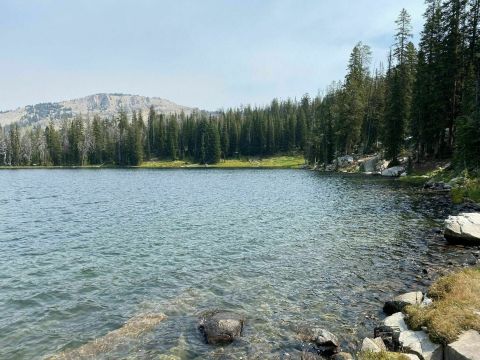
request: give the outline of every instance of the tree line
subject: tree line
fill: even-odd
[[[478,168],[480,160],[480,45],[478,40],[479,28],[480,0],[427,0],[424,26],[417,49],[412,41],[411,17],[404,8],[396,21],[394,41],[385,63],[371,69],[371,47],[359,42],[351,51],[345,79],[328,87],[324,93],[313,98],[306,95],[299,100],[273,101],[267,106],[230,109],[210,114],[202,112],[190,114],[158,115],[152,107],[144,120],[142,112],[128,114],[121,112],[112,119],[102,119],[97,116],[90,120],[80,116],[57,125],[52,122],[43,128],[39,126],[24,128],[13,125],[0,131],[0,165],[82,165],[91,164],[140,165],[143,161],[154,159],[189,160],[204,164],[215,163],[224,159],[246,156],[268,156],[283,153],[302,153],[310,164],[327,165],[337,157],[346,154],[362,154],[382,152],[392,165],[405,155],[419,162],[424,159],[453,157],[458,168]]]

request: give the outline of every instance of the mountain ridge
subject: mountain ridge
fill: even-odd
[[[187,115],[200,110],[199,109],[180,105],[164,98],[118,93],[98,93],[83,97],[64,101],[40,103],[33,105],[29,105],[10,110],[0,112],[0,125],[4,126],[17,123],[21,126],[40,125],[44,125],[51,120],[58,122],[64,119],[70,119],[78,115],[91,116],[98,115],[103,118],[115,116],[122,110],[128,113],[135,111],[141,111],[145,116],[152,105],[157,113],[166,114],[179,114],[183,112]]]

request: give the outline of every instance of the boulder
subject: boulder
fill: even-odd
[[[423,298],[423,294],[420,292],[411,292],[397,296],[391,301],[387,301],[384,305],[383,310],[387,315],[391,315],[395,313],[400,312],[408,305],[421,305]]]
[[[461,334],[457,341],[447,345],[445,349],[445,360],[480,360],[480,333],[474,330],[470,330]]]
[[[317,346],[320,353],[327,356],[331,355],[338,352],[339,344],[338,338],[335,335],[324,329],[318,329],[315,335],[315,341],[314,341]]]
[[[378,352],[386,351],[387,349],[383,341],[379,336],[378,338],[372,339],[368,338],[364,338],[363,343],[362,341],[361,351]]]
[[[447,220],[445,220],[445,226],[444,235],[447,240],[452,243],[462,243],[472,245],[480,245],[480,213],[462,213],[457,216],[449,216]]]
[[[405,316],[403,313],[399,312],[387,317],[384,321],[384,325],[393,329],[400,332],[408,330],[408,327],[405,322]]]
[[[395,330],[391,327],[383,325],[375,327],[374,332],[374,337],[377,338],[381,338],[386,347],[389,351],[398,351],[400,346],[399,347],[399,343],[398,339],[400,334],[400,330]]]
[[[404,352],[415,354],[423,360],[443,360],[443,349],[442,345],[435,344],[429,339],[428,334],[423,331],[416,331],[408,330],[400,333],[399,341],[402,348]]]
[[[399,177],[405,170],[406,169],[402,166],[393,166],[395,167],[388,168],[382,171],[381,174],[382,176],[389,177]]]
[[[354,159],[353,157],[349,155],[344,155],[346,156],[338,157],[336,161],[339,167],[342,167],[351,165],[354,163]]]
[[[201,315],[198,322],[198,328],[204,337],[206,344],[227,344],[232,342],[242,334],[244,323],[244,318],[241,316],[232,312],[224,311],[208,311]]]
[[[452,186],[443,182],[435,182],[432,180],[431,180],[424,184],[424,189],[427,190],[441,192],[447,192],[451,190],[452,188]]]
[[[360,165],[360,171],[364,173],[370,174],[376,172],[378,161],[379,163],[379,159],[378,156],[373,156],[375,157],[368,158],[363,160]]]
[[[376,170],[379,174],[380,173],[386,169],[388,168],[389,162],[385,160],[383,160],[378,162],[377,162],[375,171]]]
[[[310,342],[315,344],[315,347],[318,352],[319,353],[324,356],[330,356],[338,352],[339,348],[339,340],[335,335],[328,331],[322,328],[316,327],[311,328],[302,328],[300,331],[299,336],[302,341]]]

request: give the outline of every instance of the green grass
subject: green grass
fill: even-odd
[[[163,160],[145,161],[139,166],[125,166],[132,168],[166,169],[173,168],[229,168],[233,169],[248,168],[282,168],[286,169],[301,168],[305,163],[304,157],[300,155],[294,155],[290,156],[277,156],[265,158],[247,158],[223,160],[216,164],[204,165],[187,161],[178,160],[176,161]],[[65,166],[0,166],[0,169],[58,169],[87,169],[110,168],[120,168],[122,167],[110,164],[106,164],[104,165]]]
[[[389,352],[385,351],[377,352],[366,351],[362,351],[357,354],[359,360],[409,360],[409,358],[405,355],[401,353]]]
[[[455,203],[461,203],[467,199],[469,199],[475,202],[480,202],[480,179],[476,178],[465,178],[462,185],[457,186],[453,188],[451,193],[452,197],[452,201]]]
[[[480,268],[463,270],[441,278],[434,283],[429,289],[428,294],[433,300],[433,304],[427,307],[413,306],[407,306],[406,309],[408,325],[415,330],[419,330],[422,326],[426,326],[429,331],[429,335],[432,341],[445,344],[455,341],[462,332],[468,330],[475,330],[480,331],[480,315],[477,313],[480,309]]]
[[[186,161],[151,161],[145,162],[138,167],[145,168],[166,168],[164,169],[173,168],[233,168],[237,169],[242,168],[299,168],[305,164],[304,156],[277,156],[262,159],[256,158],[231,159],[210,165],[204,165],[193,163]]]

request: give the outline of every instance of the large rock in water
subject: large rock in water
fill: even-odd
[[[411,292],[394,297],[394,300],[388,301],[384,304],[383,310],[387,315],[391,315],[395,313],[400,312],[408,305],[418,305],[422,304],[423,296],[422,292]]]
[[[389,177],[399,177],[405,170],[406,169],[402,166],[393,166],[395,167],[388,168],[382,171],[381,174],[382,176]]]
[[[445,221],[445,228],[444,235],[447,240],[452,243],[461,243],[473,245],[480,245],[480,213],[462,213],[457,216],[449,216]]]
[[[316,327],[311,328],[302,328],[299,334],[301,340],[316,344],[315,345],[317,352],[324,356],[331,356],[339,351],[339,340],[335,335],[328,331],[322,328]]]
[[[445,350],[445,360],[480,360],[480,335],[476,330],[471,330],[461,334],[458,340],[448,345]]]
[[[244,318],[237,314],[226,311],[209,311],[202,314],[199,319],[198,328],[204,337],[207,344],[227,344],[233,342],[236,338],[241,336],[244,324]]]

